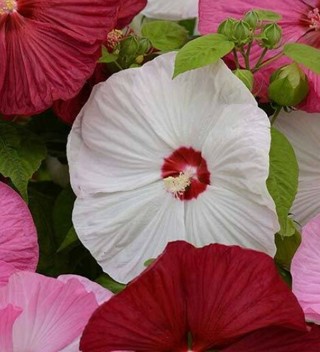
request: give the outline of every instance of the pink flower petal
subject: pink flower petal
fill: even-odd
[[[21,197],[11,188],[5,184],[0,182],[0,255],[0,259],[12,265],[20,270],[24,270],[35,271],[38,262],[39,252],[37,240],[37,232],[30,212],[27,206]]]
[[[320,214],[312,219],[303,227],[302,236],[302,242],[295,255],[292,261],[291,268],[291,272],[293,280],[292,290],[298,299],[305,313],[307,320],[320,324],[320,245],[319,247],[320,239]]]
[[[10,304],[4,308],[0,308],[0,351],[5,352],[14,352],[13,349],[13,338],[12,334],[13,330],[13,326],[16,320],[20,315],[23,311],[21,309]]]
[[[170,244],[157,261],[132,282],[119,294],[115,296],[96,310],[85,329],[80,345],[83,352],[95,352],[121,350],[154,351],[187,351],[187,333],[191,333],[193,342],[192,351],[203,351],[232,343],[238,338],[258,329],[273,326],[297,330],[306,331],[303,313],[294,295],[278,274],[272,259],[266,255],[252,250],[246,250],[236,246],[232,247],[215,244],[198,249],[185,242],[175,242]]]
[[[23,0],[18,2],[18,10],[2,18],[0,24],[0,35],[5,45],[5,67],[1,66],[0,80],[1,112],[6,115],[17,114],[33,114],[49,107],[55,99],[70,99],[80,90],[86,80],[92,73],[100,54],[100,46],[106,35],[115,25],[117,12],[119,4],[117,0],[63,0],[47,0]],[[4,74],[3,83],[1,78]]]
[[[0,287],[3,286],[5,286],[8,282],[9,278],[14,272],[19,271],[11,264],[7,263],[0,260]],[[1,305],[1,301],[0,303]]]
[[[89,318],[92,313],[98,306],[93,293],[88,293],[77,279],[70,280],[66,283],[34,273],[24,272],[18,272],[11,276],[7,286],[0,288],[0,301],[3,306],[10,304],[20,307],[23,311],[14,324],[13,329],[14,342],[13,340],[14,351],[51,352],[56,352],[67,346],[75,340],[81,333]]]
[[[316,326],[312,326],[311,331],[305,333],[286,329],[276,328],[276,327],[259,330],[246,336],[237,343],[233,344],[229,348],[223,349],[223,352],[320,352],[320,327]]]

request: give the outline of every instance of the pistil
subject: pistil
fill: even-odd
[[[317,31],[320,30],[320,12],[319,8],[316,8],[314,9],[308,13],[308,19],[310,20],[310,24],[309,27]]]
[[[14,12],[17,8],[17,4],[15,0],[0,0],[0,15],[6,14]]]
[[[166,190],[173,194],[176,198],[183,195],[187,188],[191,183],[191,175],[187,172],[180,172],[179,176],[174,177],[172,176],[167,177],[163,179]]]

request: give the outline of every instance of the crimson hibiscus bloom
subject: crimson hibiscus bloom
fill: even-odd
[[[24,115],[37,113],[51,106],[53,101],[59,99],[68,99],[75,95],[83,85],[85,81],[93,72],[100,54],[100,47],[108,32],[114,28],[120,4],[120,0],[49,0],[0,0],[0,55],[1,59],[0,76],[0,112],[6,115]]]
[[[270,0],[235,0],[231,1],[219,0],[200,0],[199,11],[199,31],[204,34],[215,32],[222,21],[229,17],[237,18],[238,19],[243,17],[245,13],[253,9],[265,9],[274,11],[282,15],[282,19],[279,23],[283,30],[283,43],[292,42],[299,42],[320,49],[320,0],[288,0],[284,1]],[[308,96],[300,107],[303,110],[310,112],[320,112],[320,75],[319,75],[305,68],[305,72],[308,77],[310,89]],[[257,83],[257,88],[260,90],[259,95],[266,99],[266,91],[270,76],[272,72],[281,66],[292,61],[287,58],[282,58],[281,60],[273,62],[271,65],[262,70],[256,78]],[[251,60],[255,62],[263,50],[257,46],[254,46],[251,51]],[[277,53],[277,51],[272,51],[265,57],[268,58]]]
[[[307,331],[303,313],[295,297],[279,276],[274,265],[271,257],[256,251],[243,249],[239,247],[214,244],[198,249],[185,242],[175,242],[170,244],[158,260],[127,286],[127,288],[96,310],[89,322],[83,334],[80,347],[83,352],[132,351],[205,351],[211,349],[233,352],[249,351],[260,352],[301,352],[301,347],[307,352],[320,350],[320,329],[314,326],[311,331]]]
[[[107,79],[111,74],[103,64],[97,64],[97,65],[93,74],[87,81],[79,93],[69,100],[59,100],[53,103],[53,109],[56,115],[63,121],[68,124],[72,124],[80,111],[90,96],[93,86]],[[132,20],[147,4],[147,0],[119,0],[119,6],[117,16],[117,21],[114,28],[123,28],[129,24]],[[108,45],[108,37],[103,44]]]

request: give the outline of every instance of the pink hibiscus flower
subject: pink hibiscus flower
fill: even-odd
[[[7,115],[17,114],[24,115],[37,113],[51,106],[53,101],[59,99],[68,99],[75,95],[92,74],[100,54],[100,46],[107,33],[114,27],[120,5],[119,0],[66,0],[62,1],[58,0],[0,0],[0,55],[1,59],[0,76],[0,113]]]
[[[39,252],[36,229],[30,212],[27,206],[21,197],[11,188],[0,181],[0,261],[7,263],[6,268],[7,275],[2,266],[2,273],[0,272],[0,285],[2,281],[1,278],[6,278],[11,273],[16,270],[22,270],[35,271],[38,262]]]
[[[84,331],[79,348],[85,352],[95,352],[124,350],[135,351],[206,351],[210,349],[232,352],[248,351],[261,352],[301,352],[302,343],[305,351],[317,351],[320,347],[320,331],[318,327],[312,328],[311,332],[307,332],[303,313],[295,297],[279,276],[271,257],[256,251],[243,249],[237,246],[211,245],[198,249],[185,242],[172,242],[158,259],[137,278],[129,284],[125,290],[112,298],[95,311]],[[259,347],[262,340],[265,347]]]
[[[29,351],[36,352],[78,352],[80,336],[91,314],[101,303],[108,300],[112,294],[98,285],[84,278],[73,276],[61,277],[57,279],[50,278],[34,273],[20,271],[11,275],[6,286],[0,288],[0,351],[5,352]]]
[[[291,268],[293,283],[293,291],[298,299],[305,313],[307,320],[320,324],[320,250],[319,246],[320,238],[320,214],[308,222],[303,228],[302,235],[302,242],[295,255],[292,261]]]
[[[310,45],[316,48],[320,48],[320,0],[288,0],[284,1],[266,0],[262,2],[258,0],[235,0],[231,2],[223,0],[200,0],[199,11],[199,31],[204,34],[215,32],[222,21],[229,17],[240,18],[247,12],[253,9],[263,9],[272,10],[281,14],[283,18],[279,23],[283,30],[283,43],[292,42],[298,42]],[[309,70],[305,69],[307,75],[309,80],[310,90],[307,97],[300,108],[308,112],[320,112],[320,76]],[[284,64],[291,61],[286,58],[273,63],[259,74],[257,86],[260,86],[261,94],[264,98],[266,94],[265,81],[269,81],[270,74],[275,70]],[[253,62],[260,56],[262,49],[257,46],[253,47],[251,58]],[[267,58],[276,53],[276,51],[272,51]]]

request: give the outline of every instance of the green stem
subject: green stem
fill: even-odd
[[[250,70],[250,66],[249,57],[245,51],[244,50],[242,46],[240,49],[240,51],[245,61],[245,68],[248,70]]]
[[[273,115],[272,116],[271,121],[271,125],[273,125],[274,124],[276,120],[279,115],[279,114],[281,111],[283,107],[282,106],[278,106],[275,111]]]
[[[268,65],[272,62],[278,59],[282,56],[284,55],[283,52],[280,53],[263,62],[258,66],[260,67],[256,67],[253,71],[253,73],[257,72],[259,70],[264,67]]]
[[[268,48],[264,48],[254,68],[254,70],[258,69],[264,58],[268,50]]]
[[[237,69],[241,68],[240,67],[239,61],[236,49],[234,48],[232,51],[233,53],[236,66]]]
[[[115,64],[121,71],[124,70],[121,66],[117,61],[113,61]]]

